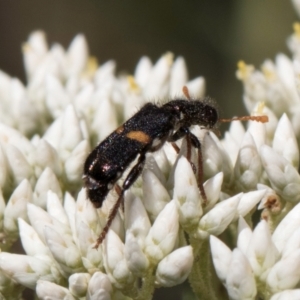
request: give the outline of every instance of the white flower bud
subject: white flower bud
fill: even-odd
[[[140,87],[143,88],[146,86],[148,80],[152,67],[152,63],[150,59],[148,57],[144,56],[139,60],[135,69],[134,76],[135,80]]]
[[[278,123],[278,119],[273,111],[269,107],[264,105],[262,111],[261,108],[261,102],[259,102],[254,109],[254,112],[258,111],[264,115],[266,115],[268,118],[268,122],[266,123],[264,123],[266,130],[266,137],[268,145],[270,140],[270,144],[273,139],[275,131],[277,127]]]
[[[300,97],[299,97],[296,85],[295,78],[295,73],[294,73],[292,61],[284,54],[278,54],[276,57],[276,65],[279,79],[283,85],[285,93],[287,94],[288,103],[291,104],[298,104],[300,101]]]
[[[19,228],[21,241],[22,241],[22,245],[27,255],[31,256],[42,255],[48,255],[50,254],[49,250],[42,241],[39,237],[35,230],[34,230],[32,226],[28,225],[25,221],[19,218],[18,221]]]
[[[28,181],[24,179],[15,190],[11,196],[6,206],[4,213],[4,228],[11,234],[17,234],[18,230],[17,218],[21,218],[28,221],[26,207],[28,203],[32,201],[32,190],[30,185]]]
[[[48,109],[50,113],[54,119],[58,118],[64,111],[68,104],[70,104],[71,100],[69,96],[67,94],[63,86],[61,81],[57,77],[52,75],[53,74],[47,74],[46,79],[46,100],[46,104]]]
[[[110,82],[114,80],[115,79],[116,63],[115,61],[111,60],[110,60],[99,66],[95,73],[94,80],[96,87],[102,88],[108,81]]]
[[[203,98],[205,96],[205,92],[206,88],[205,78],[201,76],[199,76],[190,81],[186,83],[186,85],[191,96],[196,98],[199,99]]]
[[[78,249],[70,237],[66,235],[62,236],[59,232],[49,226],[45,226],[44,231],[45,239],[50,250],[53,256],[60,265],[64,271],[68,273],[73,272],[79,272],[83,271],[82,266],[81,255]]]
[[[294,202],[300,202],[300,176],[295,168],[285,159],[268,146],[264,145],[261,148],[261,156],[264,166],[273,189],[287,201]]]
[[[36,107],[32,101],[28,99],[27,92],[23,84],[20,80],[13,78],[11,81],[10,107],[11,111],[11,118],[13,119],[14,127],[19,129],[18,130],[25,135],[30,135],[36,132],[36,128],[40,122],[40,118]]]
[[[282,259],[287,257],[296,250],[299,249],[300,249],[300,229],[295,229],[295,230],[287,240],[281,253],[282,255]]]
[[[8,163],[11,169],[15,183],[18,184],[25,178],[29,180],[30,182],[34,182],[34,176],[32,167],[30,165],[27,160],[19,149],[12,145],[6,145],[5,150],[8,161]]]
[[[278,300],[295,299],[299,299],[300,297],[300,289],[296,289],[292,290],[288,290],[274,294],[270,299],[271,300]]]
[[[170,90],[169,94],[173,99],[173,97],[177,97],[182,94],[182,88],[186,83],[188,79],[188,73],[185,61],[183,57],[177,57],[171,69],[170,84]]]
[[[69,289],[72,294],[78,298],[85,297],[87,293],[88,285],[91,275],[87,273],[75,273],[71,275],[68,280],[69,284]]]
[[[105,253],[105,257],[104,262],[105,268],[110,280],[115,286],[119,288],[123,288],[132,282],[133,280],[132,274],[128,267],[127,262],[124,255],[124,245],[120,239],[113,230],[109,230],[104,241]]]
[[[149,212],[151,217],[154,218],[162,211],[166,204],[170,201],[170,197],[165,187],[164,186],[152,171],[145,169],[142,176],[143,180],[143,191],[144,199],[143,199],[146,210]]]
[[[146,255],[145,255],[137,237],[130,231],[132,230],[128,230],[126,233],[125,252],[125,256],[127,261],[128,267],[132,273],[136,276],[143,276],[149,266],[149,261]]]
[[[55,175],[51,169],[47,167],[42,173],[38,179],[34,190],[33,199],[33,203],[42,208],[46,208],[47,198],[47,194],[49,190],[50,190],[57,194],[59,198],[62,198],[62,192],[58,181]]]
[[[44,139],[40,139],[37,145],[35,152],[35,161],[34,165],[35,171],[36,176],[39,177],[46,167],[48,167],[52,169],[56,176],[60,176],[62,173],[62,165],[59,159],[59,157],[57,151]]]
[[[186,246],[181,248],[177,249],[165,257],[158,265],[156,272],[156,283],[160,285],[160,286],[169,287],[177,285],[185,281],[187,278],[192,268],[194,259],[193,254],[193,250],[191,246]]]
[[[208,234],[218,235],[222,233],[232,221],[236,214],[237,207],[240,200],[243,194],[239,194],[235,196],[218,203],[206,214],[202,217],[199,223],[198,230],[207,232]]]
[[[82,166],[86,158],[89,153],[90,149],[88,142],[85,140],[83,140],[76,146],[67,159],[65,163],[65,170],[66,176],[69,181],[70,182],[74,184],[75,183],[81,182],[82,172]]]
[[[232,174],[232,167],[230,159],[227,153],[223,148],[221,143],[215,135],[211,132],[205,135],[203,142],[204,145],[202,153],[203,157],[203,164],[204,172],[208,177],[212,177],[218,173],[223,172],[225,182],[230,182]]]
[[[82,222],[86,224],[91,231],[96,234],[99,234],[100,229],[99,218],[97,211],[93,206],[93,205],[87,198],[85,189],[81,189],[81,190],[78,195],[76,203],[76,209],[74,219],[75,217],[76,232],[79,232]]]
[[[257,149],[259,150],[261,146],[265,144],[266,140],[266,129],[264,124],[260,122],[250,122],[249,129],[248,127],[247,133],[250,133],[255,143]]]
[[[298,146],[293,127],[286,114],[283,114],[280,120],[276,129],[273,141],[273,149],[280,155],[281,155],[287,160],[297,169],[299,168],[299,150]]]
[[[43,58],[47,53],[48,49],[48,47],[45,34],[43,31],[36,31],[32,33],[31,33],[29,37],[27,42],[23,45],[23,56],[25,67],[26,72],[29,79],[30,79],[33,74],[36,70],[41,62]]]
[[[166,180],[166,179],[169,175],[170,167],[168,160],[164,151],[158,151],[147,155],[147,159],[145,171],[148,170],[152,171],[160,182],[165,186],[167,185]]]
[[[145,251],[150,261],[154,264],[156,264],[172,251],[175,245],[176,240],[178,236],[179,224],[179,217],[175,201],[171,200],[160,213],[157,217],[146,238],[146,242]]]
[[[62,200],[60,196],[54,192],[49,190],[47,194],[47,211],[50,216],[54,219],[67,226],[69,226],[69,224],[67,216],[65,211],[63,208],[62,204]]]
[[[168,52],[159,59],[153,67],[149,76],[147,84],[144,89],[144,95],[146,99],[165,98],[168,94],[170,71],[171,71],[171,67],[173,63],[173,54],[169,52]]]
[[[224,283],[225,283],[229,272],[229,268],[232,256],[232,253],[228,246],[225,244],[220,240],[212,235],[210,237],[210,244],[213,263],[217,274],[220,280]]]
[[[179,208],[179,218],[181,225],[185,228],[193,227],[198,223],[203,213],[199,192],[199,190],[195,176],[190,164],[184,156],[181,156],[178,161],[176,166],[174,178],[175,182],[174,193],[174,198]]]
[[[88,290],[87,299],[92,300],[111,300],[111,295],[113,290],[112,287],[111,283],[107,275],[101,272],[95,272],[89,282],[88,286]]]
[[[38,280],[37,283],[36,291],[37,295],[40,300],[56,300],[61,299],[76,300],[76,298],[71,294],[69,290],[63,287],[52,282],[51,282],[44,280]]]
[[[133,234],[135,238],[139,239],[140,246],[144,246],[145,241],[145,237],[146,237],[151,227],[151,224],[144,206],[140,198],[136,197],[130,192],[126,193],[125,206],[125,228]]]
[[[268,275],[266,280],[268,288],[274,293],[289,289],[296,287],[299,281],[300,273],[300,250],[298,249],[292,253],[287,257],[283,258],[274,265],[271,269]]]
[[[83,137],[82,131],[81,131],[79,119],[73,106],[74,105],[69,105],[65,110],[62,116],[63,117],[61,137],[59,148],[60,149],[59,154],[63,161],[64,161],[68,158],[70,154],[81,141],[82,141]]]
[[[236,162],[234,169],[235,179],[235,183],[239,189],[243,191],[247,191],[255,189],[258,182],[261,176],[262,172],[262,166],[260,158],[255,144],[251,135],[248,131],[244,137]]]
[[[238,249],[234,249],[232,253],[232,258],[228,269],[229,271],[226,280],[226,286],[230,299],[237,300],[243,299],[246,300],[251,300],[255,298],[257,292],[255,280],[251,268],[247,259],[242,252]]]
[[[76,109],[76,111],[82,112],[86,115],[89,116],[91,112],[91,108],[95,105],[92,105],[91,100],[94,102],[94,98],[93,95],[95,91],[94,84],[90,83],[88,83],[82,88],[83,89],[79,91],[74,100],[73,103]]]
[[[77,230],[75,238],[73,237],[76,244],[79,247],[82,258],[82,262],[86,270],[90,273],[97,271],[103,264],[103,252],[101,247],[97,249],[93,248],[99,235],[94,234],[92,227],[91,229],[84,221],[77,224]]]
[[[239,202],[237,210],[236,218],[237,220],[239,216],[243,216],[244,217],[248,214],[249,214],[251,210],[255,207],[264,196],[266,192],[265,190],[261,190],[257,191],[254,191],[246,193],[243,194]]]
[[[72,232],[73,236],[73,239],[76,240],[74,237],[75,235],[76,237],[75,217],[76,207],[76,203],[74,198],[67,192],[66,193],[64,199],[64,209],[68,218],[70,228]],[[81,193],[80,191],[79,194]]]
[[[58,43],[54,43],[55,44],[52,44],[50,50],[49,48],[48,56],[52,56],[51,57],[54,63],[55,68],[53,72],[47,72],[47,74],[53,74],[55,75],[63,81],[64,79],[65,81],[64,70],[66,67],[66,55],[65,50],[62,45],[61,45]]]
[[[243,126],[241,121],[234,121],[236,122],[231,122],[230,125],[229,130],[225,132],[225,136],[224,138],[221,142],[223,146],[224,149],[226,149],[229,156],[231,160],[232,165],[235,165],[240,146],[241,142],[242,141],[245,134],[245,130]]]
[[[116,109],[111,100],[106,96],[104,97],[103,97],[99,103],[91,126],[94,132],[98,133],[98,140],[102,140],[108,136],[111,132],[117,128],[118,124],[116,115]]]
[[[60,278],[53,275],[59,275],[55,266],[49,263],[37,258],[25,255],[13,254],[2,252],[0,255],[0,268],[6,275],[14,280],[19,283],[29,288],[34,289],[36,285],[37,279],[44,279],[50,281],[58,281],[62,279],[60,275]],[[53,270],[56,274],[51,274]]]
[[[208,200],[206,206],[204,207],[204,211],[207,212],[213,208],[220,198],[220,194],[222,186],[223,180],[223,173],[221,172],[219,173],[218,173],[214,176],[206,181],[203,186]]]
[[[28,217],[32,226],[35,230],[42,241],[45,242],[44,235],[44,226],[52,223],[51,216],[50,218],[49,214],[39,207],[30,203],[27,206],[27,211]]]
[[[260,278],[263,281],[265,281],[270,268],[274,265],[279,258],[279,254],[276,248],[271,239],[271,234],[268,227],[266,221],[262,220],[258,224],[255,228],[251,239],[248,246],[247,255],[248,260],[256,277]]]
[[[248,248],[253,234],[251,229],[242,216],[239,217],[238,227],[238,231],[237,248],[239,248],[245,256],[246,255],[247,255]]]
[[[67,66],[68,70],[66,75],[70,76],[79,74],[83,71],[86,66],[89,54],[88,45],[84,35],[83,34],[79,34],[75,36],[75,37],[72,41],[68,49],[67,54]]]
[[[276,228],[272,236],[272,239],[276,247],[280,253],[281,253],[283,249],[287,242],[295,231],[299,228],[300,228],[300,217],[299,219],[300,211],[300,203],[298,203],[283,219]]]
[[[23,155],[29,163],[33,165],[34,163],[34,148],[30,141],[23,135],[18,131],[4,124],[0,123],[0,140],[3,144],[3,146],[5,150],[7,145],[11,145],[18,149]]]
[[[59,152],[59,147],[61,139],[61,137],[63,129],[63,115],[61,115],[61,116],[52,122],[52,124],[48,127],[43,136],[43,139],[47,141],[57,152],[59,156],[61,155]]]

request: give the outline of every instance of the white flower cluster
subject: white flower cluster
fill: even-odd
[[[201,140],[207,202],[203,201],[192,166],[185,156],[187,149],[186,140],[179,141],[180,154],[167,142],[162,150],[148,155],[143,174],[126,194],[124,211],[119,211],[102,245],[96,250],[94,246],[117,196],[113,191],[108,195],[101,209],[96,210],[87,198],[81,182],[83,163],[91,148],[127,119],[147,101],[183,97],[182,86],[187,86],[192,97],[201,98],[205,93],[204,79],[200,77],[189,81],[184,59],[179,57],[174,62],[172,54],[167,53],[153,65],[147,57],[141,59],[133,76],[116,76],[115,63],[111,61],[99,66],[94,58],[89,57],[87,42],[82,35],[76,36],[67,51],[57,43],[49,49],[43,32],[33,32],[23,47],[25,66],[28,82],[26,87],[18,80],[0,71],[0,187],[2,192],[0,196],[0,299],[19,299],[25,287],[35,290],[39,299],[151,299],[155,287],[170,287],[180,284],[188,278],[196,296],[202,299],[298,299],[300,278],[300,236],[299,232],[300,196],[299,154],[300,128],[300,89],[298,84],[300,69],[300,25],[295,25],[295,32],[288,41],[294,56],[292,60],[282,54],[278,55],[275,63],[267,60],[259,72],[241,61],[237,75],[244,85],[244,101],[250,112],[268,115],[270,121],[266,124],[250,122],[247,131],[239,121],[233,123],[221,142],[213,132],[205,131],[196,126],[191,130]],[[20,237],[25,254],[12,253],[12,245]],[[197,152],[192,148],[192,162],[197,168]],[[232,250],[224,243],[229,242]],[[262,221],[256,221],[260,214]]]
[[[275,62],[268,60],[264,62],[260,70],[255,70],[253,66],[240,62],[238,66],[237,76],[244,84],[244,102],[249,110],[261,110],[260,101],[265,103],[263,110],[269,117],[269,123],[264,126],[260,124],[252,124],[244,136],[239,150],[235,147],[237,138],[241,133],[240,128],[234,128],[234,123],[230,130],[225,136],[223,143],[227,149],[232,149],[229,153],[231,160],[236,161],[234,169],[235,181],[235,188],[247,189],[252,188],[266,191],[257,209],[262,209],[261,220],[254,228],[249,220],[239,216],[236,247],[232,250],[218,238],[211,235],[210,240],[213,261],[217,274],[227,291],[230,299],[269,299],[273,300],[284,299],[300,299],[299,285],[300,281],[299,262],[300,244],[299,240],[300,190],[299,159],[300,124],[300,87],[299,83],[300,67],[300,24],[296,23],[294,27],[295,32],[288,40],[288,44],[293,56],[293,60],[282,54],[277,55]],[[295,5],[300,10],[300,1],[294,1]]]

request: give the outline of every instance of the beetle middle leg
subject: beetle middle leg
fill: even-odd
[[[203,185],[203,161],[201,144],[198,138],[192,133],[191,134],[190,130],[187,128],[182,127],[172,135],[168,140],[171,143],[185,136],[186,136],[187,140],[187,159],[190,163],[194,172],[195,173],[196,173],[196,169],[195,165],[191,162],[191,146],[195,147],[198,151],[198,160],[197,181],[198,187],[199,189],[205,205],[207,203],[207,199],[205,191]]]
[[[131,186],[136,180],[141,173],[144,167],[145,161],[145,152],[144,152],[140,154],[138,161],[134,167],[131,170],[127,176],[122,186],[122,188],[119,187],[121,186],[116,186],[116,189],[119,196],[116,203],[115,203],[110,212],[108,218],[107,222],[95,244],[94,248],[97,249],[101,243],[102,243],[105,238],[112,223],[117,213],[120,206],[125,204],[124,203],[124,197],[125,191],[129,189]]]

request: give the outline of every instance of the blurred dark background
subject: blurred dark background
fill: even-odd
[[[66,48],[77,33],[84,33],[89,44],[91,54],[97,57],[100,63],[113,59],[117,61],[118,71],[133,72],[136,64],[141,56],[148,55],[154,62],[167,51],[172,51],[176,56],[181,55],[185,57],[191,78],[201,75],[207,79],[207,94],[215,98],[221,106],[225,118],[245,112],[242,101],[242,85],[235,77],[237,61],[241,59],[258,67],[267,58],[273,59],[278,52],[289,54],[286,44],[286,39],[292,32],[292,24],[298,19],[290,1],[276,0],[183,0],[147,1],[128,0],[124,1],[94,0],[30,0],[0,1],[0,69],[25,81],[21,50],[21,45],[33,30],[41,29],[46,32],[49,43],[59,42]],[[192,299],[187,295],[182,298],[181,294],[182,288],[178,287],[172,295],[169,289],[162,289],[156,294],[155,299]]]
[[[97,57],[101,64],[110,58],[116,60],[119,71],[133,72],[136,64],[141,56],[148,55],[154,62],[167,51],[172,51],[176,56],[181,55],[185,57],[188,66],[190,79],[201,74],[207,79],[207,94],[218,100],[225,118],[244,113],[242,101],[242,87],[235,77],[237,61],[241,59],[258,67],[267,58],[273,59],[278,52],[289,53],[286,44],[286,39],[292,32],[292,24],[298,19],[290,1],[274,0],[190,0],[186,1],[170,0],[161,1],[157,0],[147,1],[128,0],[124,1],[94,0],[59,0],[53,1],[37,0],[15,1],[0,1],[0,69],[25,81],[21,51],[21,45],[33,30],[41,29],[46,32],[49,43],[59,42],[66,48],[77,33],[84,33],[88,41],[91,54]]]

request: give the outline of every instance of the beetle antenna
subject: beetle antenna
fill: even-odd
[[[238,120],[243,121],[255,121],[263,123],[267,123],[269,120],[268,116],[264,115],[260,116],[247,116],[235,117],[228,119],[219,119],[219,122],[223,122],[222,123],[226,122],[230,122]]]

